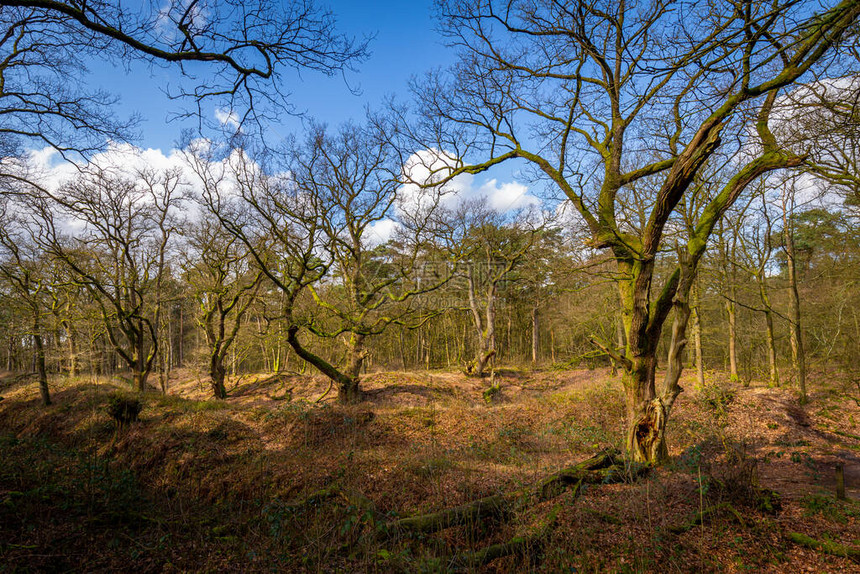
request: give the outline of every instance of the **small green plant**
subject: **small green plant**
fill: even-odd
[[[483,399],[486,404],[491,404],[496,396],[501,392],[501,387],[494,382],[492,385],[483,391]]]
[[[679,470],[690,473],[695,473],[701,467],[704,456],[702,445],[696,444],[685,449],[673,462],[674,467]]]
[[[820,515],[828,520],[842,524],[846,524],[850,517],[855,517],[860,516],[860,509],[854,508],[850,502],[842,502],[835,500],[831,495],[820,494],[810,494],[801,499],[800,503],[804,508],[804,513],[808,516]]]
[[[712,411],[717,418],[723,418],[727,415],[728,407],[734,400],[737,392],[727,384],[713,383],[707,384],[701,388],[698,394],[697,400],[703,408]]]

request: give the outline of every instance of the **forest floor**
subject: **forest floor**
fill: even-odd
[[[128,392],[127,383],[60,378],[52,382],[54,405],[42,408],[34,381],[0,374],[0,571],[172,572],[185,571],[429,572],[455,570],[498,572],[860,572],[860,387],[841,373],[817,373],[809,379],[810,403],[801,406],[793,389],[730,384],[721,373],[709,373],[706,387],[698,390],[688,376],[672,414],[668,438],[673,461],[640,477],[609,484],[578,484],[533,503],[519,503],[502,514],[420,532],[389,528],[399,518],[442,510],[494,495],[526,492],[546,475],[623,443],[623,397],[619,378],[601,370],[499,371],[500,392],[487,404],[482,395],[488,383],[451,372],[369,374],[365,378],[366,400],[355,406],[336,405],[320,377],[251,375],[232,382],[227,401],[208,400],[209,388],[190,372],[176,372],[167,395],[146,393],[139,421],[118,429],[105,410],[112,396]],[[835,500],[835,464],[844,464],[848,501]],[[480,549],[516,549],[493,561]]]

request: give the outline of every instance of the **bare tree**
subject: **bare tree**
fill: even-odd
[[[755,201],[751,201],[746,210],[742,211],[743,224],[739,231],[739,259],[733,262],[749,274],[754,280],[761,307],[755,310],[760,311],[765,316],[765,339],[767,350],[769,374],[769,386],[777,387],[780,383],[777,361],[776,339],[774,323],[775,312],[771,300],[768,280],[773,252],[772,240],[773,225],[764,182],[760,182],[757,188],[757,194],[751,199],[760,201],[760,205],[757,209],[752,207]]]
[[[734,216],[730,210],[726,216],[721,219],[716,229],[715,240],[716,253],[714,263],[718,270],[718,285],[722,298],[723,296],[727,320],[727,346],[730,380],[735,383],[740,380],[738,368],[737,351],[737,292],[738,278],[737,269],[734,263],[737,257],[738,245],[738,224],[741,218]]]
[[[460,158],[461,164],[443,175],[481,172],[501,162],[517,159],[528,163],[565,194],[589,226],[594,248],[611,250],[616,262],[626,338],[624,355],[611,351],[623,366],[629,424],[627,446],[632,457],[643,462],[666,458],[665,425],[677,395],[690,310],[688,299],[697,266],[717,221],[751,181],[768,171],[798,165],[802,159],[781,149],[767,125],[779,90],[798,81],[830,52],[860,15],[860,2],[846,0],[816,15],[808,4],[792,2],[766,4],[719,2],[694,7],[671,3],[508,1],[483,0],[476,2],[442,2],[438,11],[443,28],[462,56],[450,75],[432,75],[417,88],[421,109],[429,114],[417,141]],[[702,210],[674,272],[660,285],[655,283],[655,267],[669,219],[707,161],[721,147],[733,147],[739,155],[735,174]],[[625,191],[647,180],[653,190],[642,226],[629,225],[623,216]],[[657,347],[666,320],[674,312],[666,377],[659,392],[656,386]]]
[[[786,266],[785,270],[787,278],[789,291],[789,317],[788,317],[793,369],[797,377],[801,403],[806,403],[808,399],[806,385],[807,370],[801,316],[801,304],[798,287],[797,255],[795,245],[795,227],[794,223],[798,200],[797,196],[798,177],[785,178],[781,183],[781,191],[780,196],[782,227],[779,244],[785,259]]]
[[[255,269],[253,263],[244,248],[234,235],[227,233],[216,218],[202,217],[199,221],[192,223],[188,231],[184,233],[187,246],[183,258],[185,280],[192,287],[198,310],[197,321],[206,337],[209,375],[214,395],[217,399],[225,399],[227,395],[225,383],[227,356],[239,332],[244,315],[255,301],[262,279],[262,272]]]
[[[30,333],[34,348],[33,362],[35,366],[43,405],[47,406],[51,404],[46,365],[46,356],[43,335],[46,328],[44,316],[48,313],[48,301],[51,288],[50,274],[48,269],[50,262],[34,241],[27,221],[15,216],[15,208],[4,201],[3,208],[3,216],[0,220],[0,245],[3,249],[3,254],[0,260],[0,275],[10,284],[15,300],[25,308],[30,320]]]
[[[183,186],[178,171],[136,173],[133,179],[120,173],[91,166],[89,170],[54,193],[48,193],[34,201],[43,230],[39,239],[48,252],[72,271],[76,280],[88,290],[97,304],[111,345],[132,372],[133,386],[142,393],[146,388],[147,379],[153,368],[159,345],[158,329],[162,307],[163,285],[169,271],[168,258],[172,238],[177,228],[177,208],[183,194]]]
[[[431,218],[411,216],[408,210],[417,208],[397,200],[401,158],[377,127],[347,125],[333,134],[315,126],[304,144],[292,144],[288,169],[281,176],[271,175],[239,153],[228,170],[230,183],[241,198],[234,210],[225,210],[226,174],[214,176],[212,158],[194,157],[195,169],[208,179],[206,195],[212,214],[245,245],[265,274],[285,295],[283,314],[287,324],[287,341],[296,354],[337,383],[339,400],[349,403],[361,398],[360,377],[367,354],[366,338],[381,334],[391,323],[415,327],[426,319],[421,308],[412,304],[416,296],[434,288],[434,284],[418,283],[416,273]],[[342,340],[347,350],[343,366],[314,352],[299,336],[303,331],[317,338]],[[308,313],[301,313],[297,303],[303,293],[311,297],[315,305]]]
[[[465,371],[468,376],[484,377],[487,368],[498,352],[496,331],[497,309],[502,290],[507,282],[512,281],[514,272],[524,263],[539,233],[541,225],[529,220],[530,213],[526,211],[510,214],[503,214],[494,210],[485,198],[465,201],[452,211],[456,222],[456,234],[452,239],[453,259],[458,262],[458,275],[462,275],[476,343],[474,357],[466,363]]]

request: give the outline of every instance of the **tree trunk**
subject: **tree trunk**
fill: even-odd
[[[135,348],[133,359],[133,385],[139,393],[144,393],[146,390],[146,384],[149,373],[146,367],[145,349],[142,339]]]
[[[179,310],[178,343],[178,366],[184,366],[184,305],[180,303]]]
[[[482,319],[476,292],[476,285],[473,275],[473,271],[470,266],[468,278],[468,290],[469,300],[476,336],[476,344],[475,360],[466,368],[466,374],[483,378],[488,361],[496,354],[495,345],[496,341],[495,332],[495,299],[496,293],[494,283],[489,286],[486,293],[485,310],[485,318]]]
[[[776,361],[776,352],[773,315],[765,282],[765,278],[760,274],[757,278],[759,285],[760,297],[764,307],[764,312],[766,324],[766,341],[768,352],[769,378],[769,387],[779,387],[779,381],[778,369]]]
[[[538,306],[536,303],[532,309],[532,362],[533,366],[537,366],[539,359],[539,321]]]
[[[699,388],[703,388],[705,383],[704,374],[702,350],[701,323],[699,290],[698,278],[693,284],[692,295],[692,324],[697,381]]]
[[[362,367],[367,356],[367,351],[364,343],[366,335],[353,333],[350,338],[348,349],[347,366],[345,370],[345,375],[355,383],[349,386],[357,390],[359,388],[359,384]],[[348,395],[353,392],[350,388],[344,391]]]
[[[209,374],[214,397],[222,400],[227,398],[225,383],[226,369],[223,363],[223,359],[220,352],[216,351],[210,356],[210,365]]]
[[[69,329],[68,336],[69,369],[69,376],[72,378],[76,377],[77,373],[77,348],[76,341],[75,337]]]
[[[139,369],[134,369],[133,376],[133,386],[138,392],[143,393],[146,391],[146,382],[148,377],[146,373]]]
[[[47,375],[44,346],[41,334],[35,333],[33,337],[36,353],[35,359],[39,382],[39,387],[42,401],[44,406],[50,406],[51,400],[48,386]]]
[[[736,306],[734,300],[734,288],[732,287],[730,294],[730,299],[725,302],[728,318],[728,345],[729,357],[730,379],[733,383],[739,380],[736,344],[737,336],[737,331],[736,327],[737,315]]]
[[[690,316],[689,296],[695,276],[696,258],[691,259],[683,252],[679,252],[679,267],[667,281],[658,299],[652,304],[648,303],[653,264],[640,267],[636,262],[625,269],[633,276],[632,281],[620,283],[623,314],[627,335],[627,351],[623,358],[625,370],[622,380],[625,388],[628,420],[627,451],[633,461],[652,464],[664,462],[669,456],[665,438],[666,426],[674,401],[683,389],[678,384],[683,367],[686,344],[686,331]],[[655,378],[657,363],[657,350],[663,325],[670,312],[673,312],[672,333],[668,352],[666,373],[659,396],[656,391]]]
[[[799,293],[798,291],[793,234],[789,225],[787,216],[784,216],[784,234],[789,286],[790,328],[790,339],[793,367],[797,375],[800,394],[801,405],[807,402],[806,382],[806,368],[805,355],[803,343]]]
[[[728,346],[730,382],[739,382],[737,352],[737,320],[736,299],[737,269],[734,264],[737,247],[737,233],[731,233],[732,241],[730,245],[723,240],[730,234],[724,227],[722,218],[719,223],[720,228],[718,245],[720,261],[723,271],[721,276],[724,292],[726,296],[725,306],[728,322]],[[748,385],[749,381],[745,380],[744,386]]]
[[[399,344],[399,350],[401,366],[402,371],[407,369],[406,361],[406,357],[404,343],[403,335],[403,331],[401,329],[398,334]]]
[[[668,451],[665,440],[665,432],[668,415],[662,399],[656,396],[655,383],[656,357],[653,355],[634,358],[631,365],[625,371],[623,378],[629,424],[626,443],[628,454],[634,462],[655,463],[668,459]]]
[[[299,326],[293,325],[287,328],[287,341],[299,357],[312,365],[338,385],[338,399],[343,403],[354,403],[359,401],[362,396],[358,376],[352,378],[339,370],[322,358],[314,354],[302,346],[298,338]],[[357,364],[359,373],[365,353],[363,343],[364,335],[354,335],[358,340],[352,349],[358,349],[361,360],[355,363],[350,359],[350,365]]]

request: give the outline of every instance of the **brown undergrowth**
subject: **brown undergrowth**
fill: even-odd
[[[852,398],[851,380],[820,372],[809,405],[800,406],[791,390],[732,385],[713,373],[705,389],[695,390],[690,380],[674,410],[669,433],[672,462],[635,481],[633,469],[610,480],[574,480],[542,497],[533,495],[545,477],[603,450],[621,447],[624,411],[620,383],[604,371],[511,371],[499,375],[502,390],[486,405],[481,381],[450,372],[374,374],[367,376],[365,401],[349,408],[320,399],[328,384],[309,375],[247,376],[232,385],[231,397],[222,402],[207,399],[207,387],[187,373],[171,383],[170,395],[146,394],[138,420],[119,428],[107,411],[113,397],[126,389],[109,381],[53,380],[55,405],[42,408],[35,385],[9,377],[0,382],[0,564],[3,571],[190,571],[429,572],[456,570],[503,572],[848,572],[860,569],[856,560],[826,552],[860,548],[860,406]],[[468,509],[427,529],[393,528],[408,518],[459,508]],[[833,466],[844,464],[849,502],[833,500]],[[804,536],[823,544],[801,544]],[[484,498],[494,505],[469,505]]]

